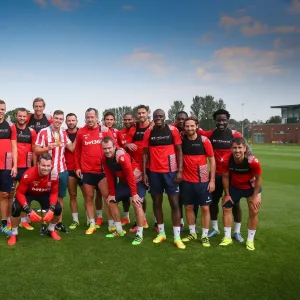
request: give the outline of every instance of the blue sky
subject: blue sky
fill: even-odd
[[[210,94],[217,98],[223,98],[233,118],[241,119],[242,115],[252,120],[260,119],[265,120],[272,115],[279,114],[280,110],[270,109],[271,105],[291,104],[300,103],[300,0],[234,0],[228,1],[182,0],[2,0],[0,4],[0,98],[6,101],[9,110],[19,106],[31,108],[32,100],[39,96],[46,100],[48,113],[60,108],[67,113],[75,112],[83,125],[84,111],[89,107],[95,107],[102,111],[107,108],[116,106],[145,104],[150,105],[151,109],[162,108],[167,111],[174,100],[183,100],[189,113],[194,95],[204,96]]]

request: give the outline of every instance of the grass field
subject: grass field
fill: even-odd
[[[117,299],[234,299],[300,299],[300,147],[291,147],[283,145],[273,146],[254,146],[252,146],[263,167],[263,203],[260,213],[260,222],[256,237],[256,251],[250,252],[245,249],[245,245],[236,243],[226,248],[218,247],[222,235],[211,239],[212,247],[206,249],[198,242],[191,243],[185,250],[178,250],[172,243],[172,231],[169,208],[165,201],[165,217],[167,240],[161,244],[155,246],[152,241],[156,234],[152,226],[144,232],[144,242],[136,248],[130,244],[135,234],[129,233],[123,238],[112,240],[105,238],[106,224],[92,236],[84,235],[85,226],[68,234],[61,234],[63,239],[59,242],[38,235],[39,224],[33,232],[27,232],[23,229],[19,229],[19,240],[16,246],[9,248],[4,234],[0,236],[1,273],[0,282],[0,299]],[[244,213],[242,231],[244,239],[247,235],[246,221],[247,217],[246,203],[242,200]],[[153,225],[151,202],[149,198],[148,222]],[[71,219],[68,208],[65,212],[65,223],[69,224]],[[85,216],[81,210],[81,223],[84,224]]]

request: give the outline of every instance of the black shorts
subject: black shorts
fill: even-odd
[[[131,192],[129,187],[128,184],[121,181],[120,181],[116,184],[115,189],[115,197],[117,202],[124,201],[131,197]],[[137,193],[141,199],[144,199],[145,197],[146,191],[146,187],[143,182],[139,182],[136,184],[137,188]]]
[[[72,171],[68,170],[68,175],[69,177],[73,177],[77,179],[77,182],[80,187],[83,185],[82,180],[82,179],[77,176],[75,171],[74,170]]]
[[[212,203],[212,199],[211,195],[208,190],[208,186],[209,182],[194,182],[182,181],[180,186],[181,190],[180,189],[182,204],[185,205],[193,205],[208,206]]]
[[[104,173],[95,173],[97,174],[91,173],[82,173],[82,182],[83,184],[87,184],[96,187],[98,187],[99,182],[105,178],[106,177]]]
[[[219,203],[219,201],[223,194],[223,188],[222,179],[222,175],[216,174],[215,177],[215,189],[212,193],[212,199],[213,203]]]
[[[0,192],[10,192],[14,190],[14,178],[11,177],[11,170],[0,170]]]

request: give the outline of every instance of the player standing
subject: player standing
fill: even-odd
[[[160,243],[166,239],[165,228],[164,228],[162,204],[163,202],[163,195],[164,190],[168,196],[169,202],[171,207],[174,237],[174,244],[181,249],[185,249],[186,247],[183,243],[180,237],[180,221],[179,198],[179,183],[182,179],[182,149],[181,147],[182,141],[178,130],[173,126],[165,124],[165,114],[163,110],[159,109],[154,111],[153,116],[154,125],[152,129],[148,129],[145,133],[144,137],[143,162],[143,180],[146,186],[150,185],[150,192],[153,202],[153,210],[158,223],[159,233],[153,241],[155,243]],[[147,174],[147,164],[150,158],[149,173],[149,178]]]
[[[48,232],[51,238],[55,240],[61,240],[60,236],[55,232],[55,225],[58,221],[62,211],[62,209],[58,200],[58,175],[51,173],[52,162],[51,164],[52,157],[49,153],[40,154],[38,165],[30,168],[24,173],[17,188],[16,195],[12,207],[12,235],[8,241],[8,245],[11,246],[15,245],[17,241],[19,218],[22,211],[29,215],[31,221],[36,222],[41,221],[41,217],[32,210],[29,205],[33,199],[40,203],[42,209],[47,211],[47,212],[43,219],[45,222],[49,222],[48,228]]]
[[[249,210],[248,227],[248,237],[246,243],[246,248],[251,251],[255,250],[254,243],[254,238],[258,224],[258,212],[261,204],[262,170],[258,159],[252,155],[246,156],[246,151],[247,151],[245,138],[239,137],[232,139],[231,146],[231,154],[227,155],[222,163],[222,172],[223,170],[222,180],[225,194],[222,199],[223,209],[223,219],[225,236],[219,246],[227,246],[232,244],[231,234],[232,220],[232,207],[238,205],[242,197],[246,198],[247,200]]]
[[[187,237],[182,239],[183,242],[188,242],[197,239],[196,226],[196,219],[194,212],[194,206],[201,206],[202,230],[201,242],[204,247],[209,247],[210,243],[208,238],[208,234],[210,219],[210,215],[209,206],[212,202],[211,195],[215,188],[215,172],[216,166],[212,146],[208,138],[202,136],[197,133],[199,125],[197,119],[193,117],[188,117],[184,122],[185,134],[182,139],[183,165],[183,179],[180,192],[182,197],[182,201],[186,209],[186,216],[190,231],[190,233]],[[207,160],[209,160],[210,166],[210,173],[207,164]]]
[[[108,183],[109,189],[109,194],[107,201],[116,225],[116,231],[106,236],[110,238],[122,236],[127,232],[123,231],[118,206],[118,202],[119,202],[130,197],[134,208],[138,227],[135,239],[132,243],[132,245],[139,245],[143,239],[143,233],[144,213],[142,207],[142,203],[146,193],[146,187],[142,181],[142,172],[139,166],[124,149],[115,147],[113,138],[105,137],[102,142],[103,151],[106,158],[103,161],[104,168]]]
[[[0,100],[0,140],[1,144],[0,151],[0,192],[1,194],[0,199],[0,203],[2,218],[2,224],[1,231],[10,236],[11,232],[10,226],[8,226],[9,216],[10,218],[11,204],[13,199],[14,189],[14,178],[17,174],[17,143],[16,128],[14,124],[8,122],[4,119],[6,111],[6,104],[4,100]]]

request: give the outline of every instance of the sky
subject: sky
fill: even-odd
[[[211,95],[217,99],[222,98],[234,119],[266,120],[271,116],[280,114],[280,109],[270,109],[271,105],[300,104],[300,0],[214,0],[210,1],[204,0],[1,0],[0,5],[0,98],[6,101],[8,110],[21,106],[31,109],[33,98],[42,97],[46,102],[46,112],[52,112],[57,109],[76,113],[82,125],[84,120],[84,111],[92,106],[102,111],[108,108],[129,105],[133,106],[141,104],[149,105],[152,111],[158,107],[167,111],[175,99],[185,103],[185,110],[189,113],[193,97]]]

